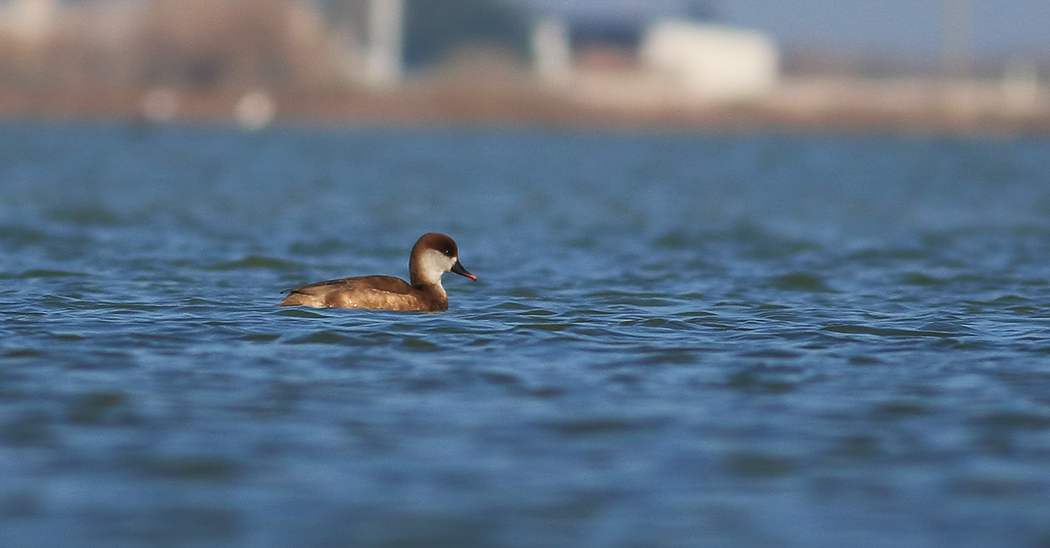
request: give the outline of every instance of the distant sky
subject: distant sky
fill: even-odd
[[[711,10],[721,22],[760,29],[771,35],[786,48],[831,48],[858,55],[887,55],[935,59],[942,54],[944,5],[951,3],[968,7],[971,43],[975,56],[998,58],[1018,57],[1041,61],[1050,60],[1050,0],[706,0]],[[609,16],[620,13],[636,15],[649,13],[659,15],[685,9],[691,0],[514,0],[518,3],[578,14]]]

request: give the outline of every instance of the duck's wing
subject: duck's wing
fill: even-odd
[[[300,305],[319,307],[364,308],[385,308],[391,300],[410,293],[413,288],[405,281],[395,277],[385,276],[365,276],[361,277],[342,278],[313,283],[286,290],[290,294],[279,304],[285,306]]]
[[[282,293],[311,295],[312,296],[321,296],[333,291],[371,290],[399,294],[407,294],[412,290],[412,286],[400,278],[389,276],[363,276],[336,279],[312,283],[282,291]]]

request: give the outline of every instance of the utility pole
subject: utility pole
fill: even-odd
[[[972,0],[942,0],[943,17],[942,21],[943,45],[942,60],[945,79],[966,80],[972,76]]]
[[[366,81],[374,87],[394,87],[400,82],[402,75],[403,24],[404,18],[404,0],[370,0],[368,6],[368,27],[367,32],[368,40],[365,71]]]
[[[572,78],[573,67],[571,46],[568,30],[564,21],[560,18],[551,16],[536,23],[533,30],[532,43],[532,51],[535,70],[540,79],[550,85],[560,86],[568,84]]]

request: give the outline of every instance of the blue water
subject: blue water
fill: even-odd
[[[429,547],[1050,546],[1050,144],[1049,140],[798,134],[592,133],[583,131],[274,129],[254,134],[222,129],[10,124],[0,125],[0,546]],[[407,275],[407,251],[420,233],[447,232],[459,242],[461,261],[480,281],[446,275],[451,310],[441,315],[276,307],[282,288],[351,274]]]

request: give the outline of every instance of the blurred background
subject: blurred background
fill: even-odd
[[[346,123],[487,123],[616,125],[819,126],[877,128],[1039,131],[1050,127],[1050,97],[1043,82],[1050,69],[1050,3],[1037,0],[885,0],[875,3],[826,0],[217,0],[0,0],[0,115],[10,118],[70,117],[134,119],[148,121],[234,121],[255,129],[276,121]]]
[[[1049,0],[0,0],[0,547],[583,547],[742,547],[1050,547],[1050,93]],[[449,314],[415,315],[275,307],[287,287],[345,276],[405,273],[407,247],[429,230],[452,234],[477,282],[447,275]]]

